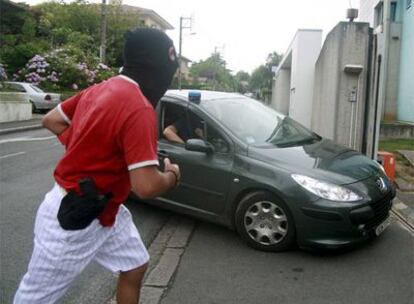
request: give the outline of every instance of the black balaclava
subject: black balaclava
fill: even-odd
[[[164,95],[170,84],[178,66],[178,62],[172,40],[163,32],[159,30],[150,28],[139,28],[129,31],[125,34],[124,53],[124,65],[121,74],[128,76],[138,83],[142,92],[155,108],[160,98]]]

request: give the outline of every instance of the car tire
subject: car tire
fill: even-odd
[[[32,113],[37,113],[37,111],[38,111],[36,107],[32,101],[30,101],[32,109]]]
[[[240,236],[253,248],[266,251],[284,251],[290,248],[295,242],[295,238],[296,232],[294,220],[289,209],[285,203],[269,192],[263,191],[258,191],[249,194],[242,199],[239,204],[235,213],[235,222],[236,228]]]

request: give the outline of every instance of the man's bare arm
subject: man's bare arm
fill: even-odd
[[[54,109],[47,113],[44,117],[42,121],[43,128],[44,127],[48,129],[52,132],[57,135],[59,135],[63,133],[65,129],[69,127],[68,123],[66,122],[57,109],[58,108],[54,108]]]
[[[171,125],[164,129],[163,133],[164,135],[167,139],[168,140],[173,142],[184,143],[184,142],[178,134],[178,130],[177,129],[174,125]]]
[[[179,181],[180,177],[180,171],[178,166],[170,163],[169,159],[164,159],[165,167],[164,172],[159,171],[156,166],[149,166],[132,170],[130,172],[130,179],[132,191],[141,199],[149,199],[154,198],[161,195],[171,189],[175,187]]]

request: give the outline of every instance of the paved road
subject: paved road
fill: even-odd
[[[44,195],[53,185],[52,173],[57,161],[64,151],[58,141],[47,130],[28,131],[0,136],[0,289],[0,303],[10,303],[19,282],[26,269],[30,256],[33,244],[33,227],[36,211]],[[76,282],[61,302],[67,304],[71,303],[75,304],[90,303],[102,304],[112,295],[115,289],[115,275],[92,263]],[[164,223],[171,216],[168,212],[142,205],[128,204],[145,243],[149,244]]]
[[[187,303],[239,303],[334,304],[339,303],[374,304],[412,304],[414,300],[414,237],[395,221],[379,239],[354,250],[338,254],[317,254],[295,250],[279,254],[262,252],[248,248],[235,233],[219,226],[199,222],[190,243],[184,254],[173,284],[163,299],[163,304]],[[52,170],[63,151],[59,143],[44,130],[0,136],[0,286],[0,303],[9,303],[21,277],[25,272],[32,247],[32,230],[36,210],[44,194],[53,185]],[[62,302],[67,303],[104,303],[114,291],[114,276],[96,265],[91,265],[76,282]],[[130,208],[145,242],[149,243],[170,214],[148,206],[129,204]],[[43,138],[35,141],[11,141],[17,137]]]
[[[370,243],[347,252],[327,253],[314,253],[297,250],[281,253],[262,252],[248,248],[235,233],[219,226],[204,223],[200,223],[194,232],[189,245],[183,255],[173,283],[164,296],[162,304],[190,303],[205,304],[246,304],[269,303],[304,304],[414,304],[414,236],[394,220],[381,237]]]

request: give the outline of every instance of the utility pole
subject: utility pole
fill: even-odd
[[[101,37],[100,56],[100,61],[101,63],[105,63],[106,57],[106,38],[107,20],[107,16],[106,12],[107,8],[106,4],[106,0],[102,0],[101,11]]]
[[[179,41],[179,50],[178,61],[179,65],[178,72],[178,89],[181,90],[182,78],[181,64],[182,62],[182,30],[185,29],[192,29],[192,17],[180,17],[180,22]],[[184,21],[189,21],[189,26],[188,24],[186,25],[182,22]]]

